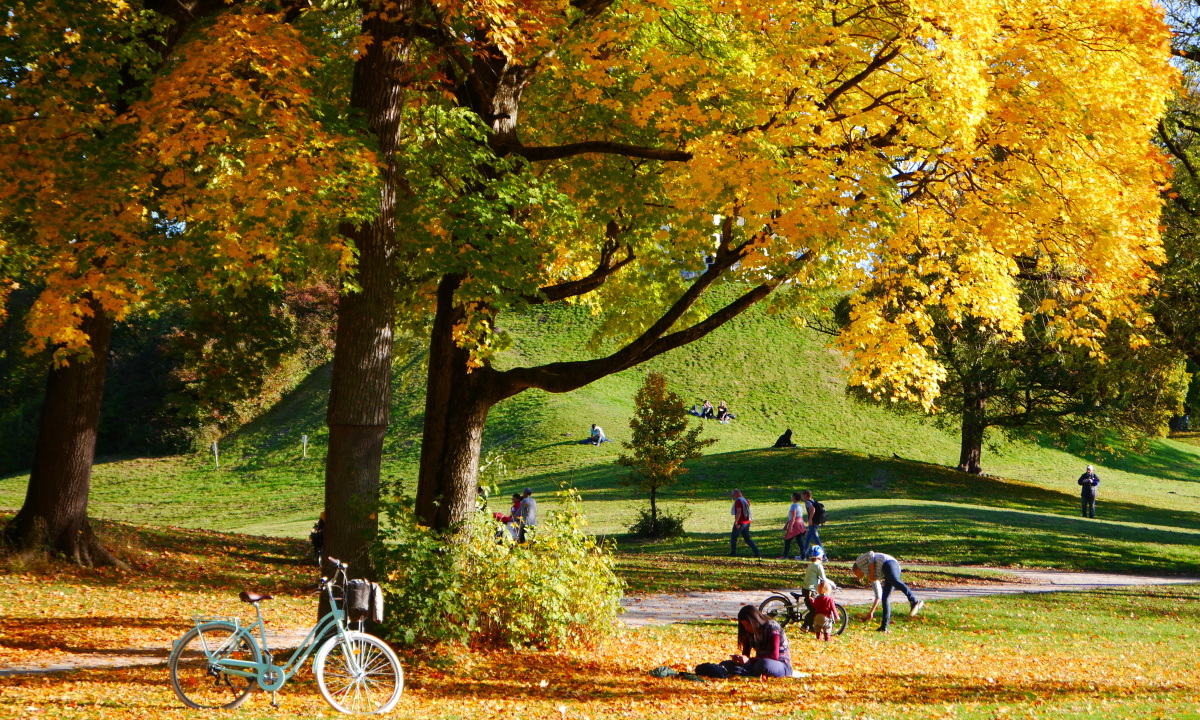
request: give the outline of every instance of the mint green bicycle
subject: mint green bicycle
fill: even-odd
[[[197,709],[231,709],[242,705],[256,686],[274,695],[300,668],[317,646],[313,667],[320,693],[333,709],[346,714],[377,714],[391,711],[403,691],[403,673],[397,656],[383,640],[348,626],[345,608],[338,605],[335,588],[345,595],[347,565],[333,558],[327,558],[336,568],[333,581],[322,577],[319,590],[328,594],[331,610],[315,624],[299,647],[283,665],[277,665],[267,643],[259,602],[270,599],[272,595],[241,592],[240,599],[255,606],[258,621],[244,628],[238,618],[195,616],[195,626],[175,642],[168,661],[173,691],[186,706]]]

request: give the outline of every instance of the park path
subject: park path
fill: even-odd
[[[1018,577],[1020,581],[964,585],[923,587],[915,591],[920,598],[930,602],[1010,594],[1097,590],[1130,586],[1200,583],[1200,578],[1162,577],[1062,571],[1004,569],[1003,573]],[[678,594],[627,595],[621,603],[625,610],[620,619],[625,625],[635,627],[714,619],[733,619],[744,604],[759,604],[772,592],[764,591],[701,591]],[[65,653],[52,662],[23,665],[0,666],[0,676],[53,673],[81,669],[130,667],[142,665],[165,664],[170,648],[161,644],[133,648],[104,650],[96,653]],[[268,641],[273,650],[296,648],[305,637],[305,629],[286,629],[268,633]],[[836,596],[843,605],[868,605],[873,597],[869,588],[843,588]]]
[[[979,584],[923,587],[913,591],[919,598],[928,601],[938,601],[1012,594],[1096,590],[1141,585],[1164,585],[1198,583],[1200,578],[1163,577],[1064,571],[1004,569],[1004,573],[1019,578],[1019,582],[1000,582]],[[626,625],[635,627],[714,619],[734,619],[744,604],[757,605],[773,591],[700,591],[677,594],[629,595],[622,600],[624,610],[620,620]],[[839,589],[836,598],[843,605],[869,605],[874,598],[870,588],[848,587]],[[778,588],[785,592],[800,592],[800,588]]]

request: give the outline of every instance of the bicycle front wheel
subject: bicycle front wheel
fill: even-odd
[[[840,635],[844,633],[848,625],[849,618],[845,607],[841,604],[835,603],[839,618],[835,623],[834,630],[834,635]]]
[[[769,597],[760,604],[759,610],[770,619],[774,620],[782,627],[786,625],[793,619],[791,611],[792,603],[786,598],[780,595],[774,595]]]
[[[396,704],[403,690],[403,673],[398,659],[388,645],[378,638],[365,633],[347,632],[345,639],[333,636],[320,648],[314,660],[314,669],[320,692],[331,707],[340,712],[348,714],[378,714],[390,711]]]
[[[239,707],[254,689],[256,681],[252,678],[228,674],[220,666],[221,661],[230,659],[258,663],[260,659],[258,648],[242,629],[231,623],[211,622],[189,630],[176,645],[169,659],[169,670],[173,691],[183,703],[192,709],[230,709]]]

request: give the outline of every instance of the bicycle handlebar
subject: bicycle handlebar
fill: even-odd
[[[348,564],[344,563],[337,559],[327,555],[326,559],[333,564],[336,568],[344,570],[348,568]]]

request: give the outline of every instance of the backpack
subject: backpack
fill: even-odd
[[[823,503],[813,500],[814,511],[812,519],[812,524],[817,525],[822,525],[826,523],[827,515],[825,507]]]

